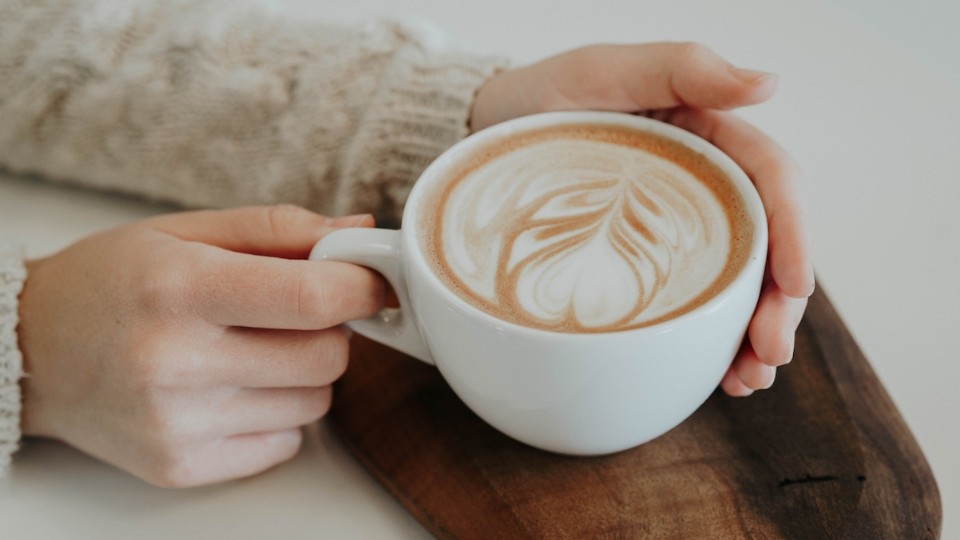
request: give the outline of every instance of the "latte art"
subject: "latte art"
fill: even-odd
[[[525,134],[481,153],[459,170],[437,195],[430,220],[433,226],[430,254],[442,279],[464,299],[499,318],[527,326],[566,332],[602,332],[645,326],[677,315],[699,305],[730,280],[730,260],[739,258],[749,244],[749,230],[730,214],[742,211],[738,198],[721,173],[691,150],[651,134],[612,127],[570,127]]]

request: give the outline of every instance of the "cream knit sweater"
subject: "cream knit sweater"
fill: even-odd
[[[469,110],[475,91],[503,61],[454,53],[430,45],[436,36],[392,22],[380,22],[358,27],[336,27],[294,18],[247,1],[227,0],[0,0],[0,168],[197,207],[293,202],[330,215],[372,211],[382,223],[397,224],[409,188],[421,172],[440,152],[466,135]],[[17,298],[26,275],[18,248],[0,245],[0,469],[6,465],[19,440],[21,356],[16,342]]]

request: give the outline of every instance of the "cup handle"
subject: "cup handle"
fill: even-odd
[[[375,315],[366,319],[350,321],[346,323],[349,328],[360,334],[398,350],[431,365],[435,364],[422,339],[412,315],[409,294],[402,274],[401,261],[400,232],[395,230],[370,228],[347,228],[333,231],[316,243],[309,256],[310,260],[349,262],[370,268],[384,276],[396,292],[401,308],[383,308]]]

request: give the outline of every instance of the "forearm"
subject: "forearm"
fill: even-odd
[[[149,0],[127,3],[90,0],[30,2],[27,8],[0,1],[0,166],[82,184],[125,191],[194,206],[227,206],[291,201],[327,213],[369,211],[396,220],[410,184],[441,151],[464,136],[474,91],[499,66],[497,60],[430,51],[416,34],[390,22],[351,28],[329,26],[268,12],[252,4],[211,0],[196,2]]]

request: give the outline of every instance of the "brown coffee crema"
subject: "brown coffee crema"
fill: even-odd
[[[651,132],[619,126],[570,124],[520,132],[483,146],[447,170],[422,201],[418,229],[422,251],[440,280],[468,303],[500,319],[528,327],[561,332],[590,333],[618,331],[652,325],[682,315],[708,301],[731,282],[747,262],[754,232],[743,201],[727,175],[702,155],[680,143]]]

